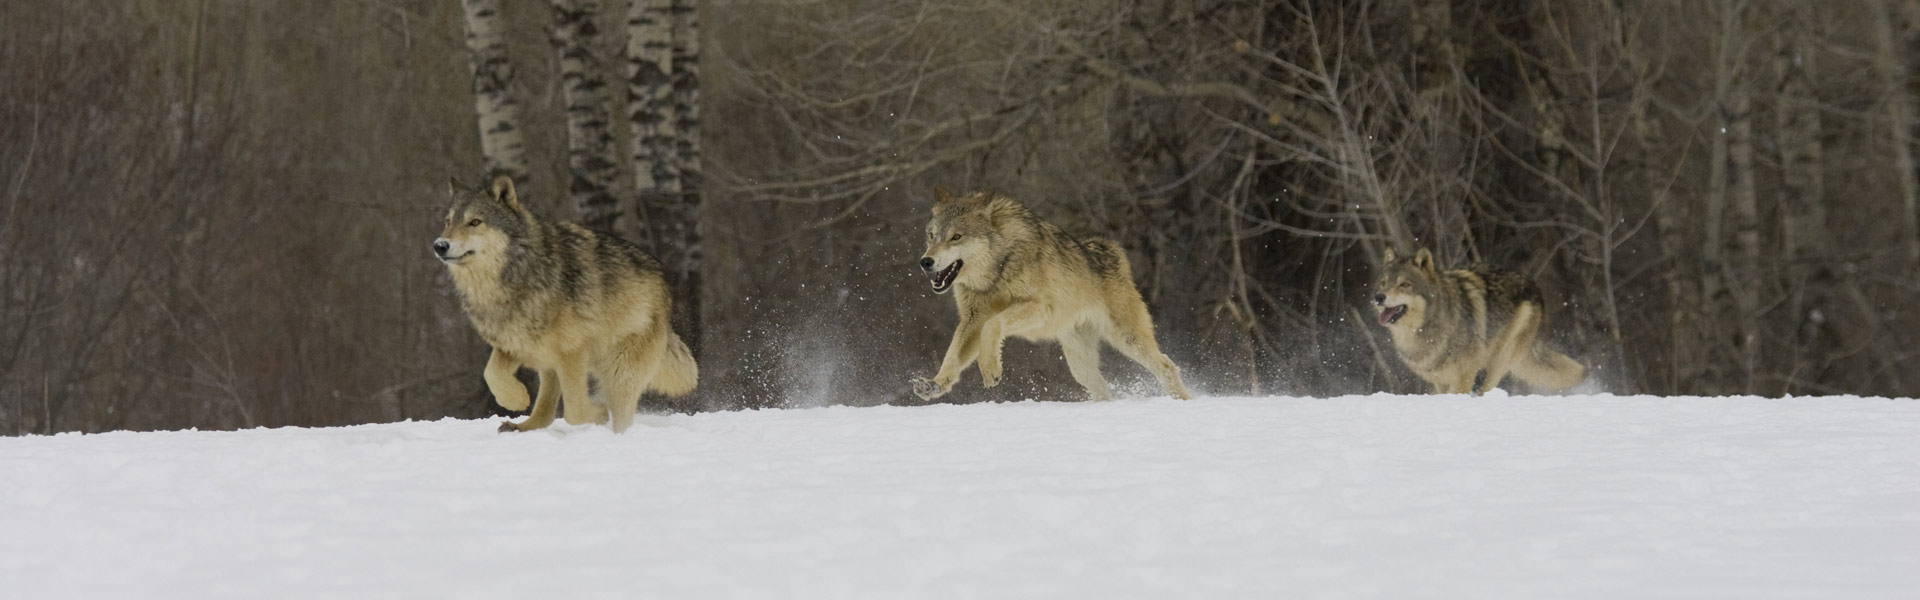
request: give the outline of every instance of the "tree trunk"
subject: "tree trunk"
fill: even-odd
[[[673,0],[674,22],[672,64],[674,69],[673,86],[674,113],[676,117],[677,170],[682,183],[674,217],[673,245],[677,252],[670,256],[669,269],[676,270],[680,276],[676,283],[679,299],[677,303],[682,335],[697,357],[701,349],[700,339],[702,302],[701,287],[702,234],[699,215],[702,202],[702,166],[699,127],[699,39],[698,10],[695,0]]]
[[[1807,28],[1813,17],[1811,8],[1805,5],[1788,6],[1781,22],[1780,44],[1775,57],[1775,69],[1780,81],[1775,107],[1783,189],[1781,217],[1786,257],[1784,278],[1789,299],[1789,318],[1794,327],[1789,374],[1795,379],[1787,383],[1785,392],[1795,391],[1794,384],[1801,376],[1816,379],[1825,367],[1835,346],[1826,324],[1833,313],[1831,304],[1832,274],[1827,266],[1832,258],[1822,175],[1821,115],[1811,90],[1819,48]]]
[[[482,152],[488,176],[507,175],[514,179],[517,189],[525,190],[528,173],[525,145],[519,122],[519,104],[510,90],[514,73],[507,51],[505,32],[500,21],[500,0],[463,0],[474,95]]]
[[[563,95],[567,106],[569,183],[568,193],[585,226],[596,231],[621,235],[621,213],[619,205],[611,190],[617,174],[605,84],[597,51],[599,0],[552,0],[554,27],[553,42],[559,54]]]
[[[1739,336],[1733,343],[1739,351],[1740,392],[1754,394],[1754,377],[1760,358],[1760,200],[1754,184],[1753,153],[1753,95],[1743,87],[1733,96],[1732,113],[1727,128],[1727,175],[1733,178],[1732,202],[1733,216],[1733,258],[1727,269],[1727,279],[1733,292],[1734,320]]]
[[[652,231],[657,224],[653,214],[656,208],[669,209],[680,191],[675,148],[676,117],[673,108],[673,15],[669,0],[631,0],[627,20],[628,39],[626,49],[628,88],[629,151],[643,239],[656,252],[659,235]]]
[[[1920,179],[1917,175],[1912,149],[1913,107],[1914,99],[1907,86],[1910,71],[1903,35],[1897,38],[1893,24],[1920,16],[1915,14],[1901,14],[1916,12],[1912,2],[1905,11],[1888,5],[1887,0],[1878,0],[1874,5],[1872,23],[1876,39],[1875,68],[1885,89],[1885,103],[1892,148],[1891,159],[1901,191],[1903,212],[1905,257],[1909,269],[1920,269]]]
[[[701,199],[697,91],[697,11],[690,0],[631,0],[627,20],[628,118],[631,136],[629,148],[644,246],[663,262],[674,301],[673,326],[698,357],[699,351],[701,297],[699,208]]]
[[[1713,104],[1715,111],[1710,178],[1704,226],[1701,314],[1712,381],[1708,393],[1747,391],[1753,330],[1750,308],[1758,304],[1751,276],[1757,265],[1757,204],[1752,163],[1751,101],[1741,48],[1745,48],[1745,19],[1748,3],[1743,0],[1725,0],[1720,7],[1720,35],[1716,60]],[[1725,358],[1725,348],[1735,350],[1733,357]],[[1726,331],[1730,322],[1734,331]]]

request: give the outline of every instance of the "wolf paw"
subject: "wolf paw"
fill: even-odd
[[[1486,384],[1487,372],[1483,369],[1476,372],[1475,376],[1470,389],[1469,394],[1473,396],[1481,396],[1485,390]]]
[[[991,370],[983,368],[981,374],[982,383],[983,387],[990,388],[997,386],[1001,382],[1003,374],[1001,370],[996,368]]]
[[[494,390],[494,397],[497,404],[506,410],[517,412],[527,410],[530,400],[526,390],[522,387],[516,386],[505,386],[502,390]]]
[[[924,400],[932,400],[945,394],[947,390],[934,380],[926,378],[914,378],[911,382],[913,392],[919,397]]]
[[[514,433],[519,431],[519,429],[511,420],[502,422],[497,431],[500,433]]]

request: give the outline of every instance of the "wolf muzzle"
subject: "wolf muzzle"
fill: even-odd
[[[947,268],[938,272],[932,272],[933,259],[927,258],[922,261],[923,268],[929,271],[932,281],[932,287],[936,294],[945,294],[957,279],[958,275],[965,261],[957,259]]]
[[[434,250],[436,257],[445,262],[450,262],[464,258],[472,253],[471,251],[464,253],[459,256],[450,256],[451,246],[451,242],[444,238],[439,238],[434,241],[432,246]]]

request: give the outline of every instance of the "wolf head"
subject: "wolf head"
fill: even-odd
[[[940,188],[935,188],[933,216],[927,227],[927,248],[920,262],[922,269],[931,277],[933,291],[943,295],[959,281],[980,282],[986,273],[979,267],[967,272],[969,263],[983,266],[992,264],[991,255],[998,237],[998,228],[993,217],[996,202],[1008,202],[990,194],[976,192],[957,198]]]
[[[488,189],[467,189],[456,180],[449,180],[450,204],[440,237],[432,243],[436,256],[451,268],[458,269],[481,264],[499,264],[514,239],[526,237],[533,221],[532,215],[519,203],[511,178],[503,175],[495,178]]]
[[[1398,257],[1390,247],[1383,256],[1383,270],[1375,286],[1373,301],[1378,311],[1377,321],[1380,325],[1391,328],[1419,329],[1424,322],[1430,300],[1438,295],[1443,280],[1428,249],[1422,248],[1412,257]]]

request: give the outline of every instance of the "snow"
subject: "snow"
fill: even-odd
[[[819,409],[647,416],[622,437],[594,425],[502,436],[486,421],[415,422],[322,429],[128,433],[0,439],[0,586],[10,598],[398,598],[621,597],[702,598],[1913,598],[1920,588],[1920,401],[1862,398],[1376,397],[1214,399]]]

